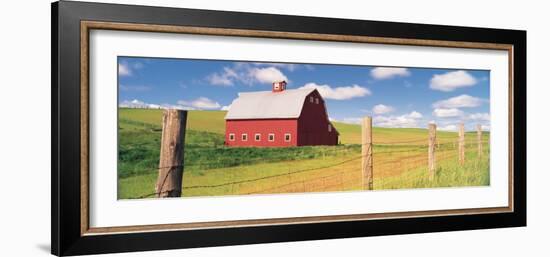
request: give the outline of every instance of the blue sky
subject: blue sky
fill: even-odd
[[[304,87],[317,88],[325,100],[331,120],[357,124],[362,116],[373,116],[374,126],[389,127],[427,127],[428,122],[435,122],[441,130],[456,131],[457,123],[464,122],[467,130],[473,130],[476,124],[481,124],[485,130],[489,130],[489,71],[475,70],[438,69],[312,64],[293,64],[229,61],[178,59],[119,57],[118,62],[119,88],[119,106],[134,107],[194,109],[197,110],[226,110],[239,92],[260,91],[271,90],[271,81],[287,80],[289,90]]]

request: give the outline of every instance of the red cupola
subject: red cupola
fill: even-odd
[[[281,92],[285,90],[286,88],[287,82],[285,81],[281,81],[279,82],[273,82],[272,85],[272,92]]]

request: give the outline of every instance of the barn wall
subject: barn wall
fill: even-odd
[[[280,147],[297,146],[297,119],[276,119],[274,120],[226,120],[226,130],[225,141],[227,146],[247,146],[270,147]],[[268,133],[275,133],[275,140],[272,142],[268,142]],[[284,137],[285,133],[291,133],[291,138],[290,142],[285,142]],[[248,135],[248,141],[241,141],[241,135],[246,132]],[[261,134],[261,139],[259,142],[255,140],[254,136],[257,132]],[[235,133],[235,141],[229,141],[229,134]]]
[[[331,132],[328,131],[329,122],[326,113],[324,101],[316,90],[306,97],[302,111],[302,112],[298,120],[298,145],[336,145],[338,142],[338,137],[335,129],[333,128]],[[313,97],[313,103],[310,102],[310,97]],[[315,99],[319,99],[318,104]]]

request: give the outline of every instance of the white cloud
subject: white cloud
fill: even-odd
[[[453,91],[458,88],[472,86],[476,84],[477,82],[476,78],[471,75],[468,72],[461,70],[457,71],[449,72],[442,74],[437,74],[432,77],[430,83],[430,88],[436,90],[447,92]]]
[[[130,67],[126,64],[119,63],[118,66],[118,75],[121,76],[130,76],[132,75],[132,71]]]
[[[340,100],[344,100],[359,97],[367,96],[372,94],[368,88],[362,87],[357,85],[338,87],[332,87],[329,85],[323,84],[325,85],[319,85],[315,83],[308,83],[303,86],[299,89],[306,88],[313,88],[317,89],[323,98],[327,99]]]
[[[388,79],[399,76],[407,76],[411,75],[407,68],[402,68],[382,67],[378,67],[373,69],[370,71],[372,77],[379,80]]]
[[[374,114],[382,114],[389,113],[394,111],[394,108],[391,106],[384,105],[382,104],[378,104],[373,107],[372,110]]]
[[[490,114],[488,113],[476,113],[468,115],[468,119],[472,120],[483,121],[490,121]]]
[[[408,117],[418,119],[422,118],[424,116],[421,113],[415,111],[411,112],[409,115],[408,113]]]
[[[490,125],[482,125],[481,127],[483,131],[490,131]]]
[[[189,110],[194,110],[195,108],[187,106],[178,105],[164,104],[157,104],[147,103],[137,99],[135,99],[130,101],[128,100],[122,101],[124,102],[119,103],[119,107],[126,108],[131,108],[152,109],[170,109]]]
[[[420,112],[412,111],[411,113],[400,115],[382,116],[384,115],[374,116],[373,121],[374,126],[380,127],[399,128],[414,128],[419,127],[419,122],[423,116]],[[348,117],[341,119],[329,119],[332,121],[350,124],[361,124],[363,118],[357,117]]]
[[[215,110],[213,109],[227,110],[231,105],[222,107],[219,103],[205,97],[200,97],[190,101],[183,101],[185,100],[178,101],[178,103],[174,105],[172,104],[154,104],[145,102],[137,99],[131,100],[126,100],[119,103],[119,107],[126,108],[131,108],[154,109],[168,109],[191,110]]]
[[[221,105],[217,102],[205,97],[200,97],[198,98],[193,100],[187,101],[185,100],[181,100],[177,102],[178,104],[183,106],[187,106],[201,110],[204,109],[217,109],[221,108]]]
[[[119,104],[120,107],[133,107],[144,106],[149,105],[144,102],[137,99],[135,99],[130,101],[126,100]]]
[[[448,108],[450,109],[444,108],[436,108],[435,110],[434,108],[433,114],[434,116],[442,118],[454,117],[458,117],[463,115],[463,113],[461,110],[454,108]]]
[[[292,72],[298,69],[303,66],[303,67],[307,68],[307,65],[294,64],[290,63],[267,63],[257,62],[255,63],[251,63],[255,66],[266,67],[275,67],[287,70]]]
[[[233,81],[239,77],[236,71],[231,68],[227,67],[224,67],[222,71],[222,72],[213,73],[207,76],[206,79],[209,83],[213,85],[226,86],[231,86],[235,83]]]
[[[274,67],[268,67],[264,68],[253,68],[249,70],[249,74],[252,78],[261,83],[271,83],[281,81],[288,81],[288,78],[278,69]]]
[[[140,85],[127,86],[127,85],[120,84],[119,87],[121,91],[133,91],[140,92],[149,91],[151,88],[152,87]]]
[[[119,102],[119,107],[128,108],[136,108],[155,109],[163,108],[160,105],[147,103],[137,99],[136,99],[129,101],[130,100],[126,100],[120,103]]]
[[[230,109],[231,105],[230,103],[230,105],[222,106],[220,110],[224,111],[228,111]]]
[[[136,62],[134,61],[130,62],[124,61],[118,64],[118,75],[121,76],[131,76],[135,73],[132,71],[136,70],[141,69],[145,66],[140,62]]]
[[[352,124],[361,124],[362,120],[362,118],[359,118],[351,117],[349,118],[344,118],[341,120],[334,120],[334,121],[343,123]]]
[[[448,124],[450,125],[441,126],[439,127],[438,125],[437,130],[448,131],[457,131],[457,126],[452,124]]]
[[[204,79],[211,85],[224,86],[232,86],[236,83],[242,83],[246,85],[253,85],[256,83],[270,84],[277,81],[285,80],[289,82],[288,77],[280,70],[274,66],[264,67],[254,67],[259,65],[238,62],[231,67],[224,67],[221,71],[212,73]]]
[[[393,116],[374,116],[373,121],[374,125],[379,127],[400,128],[412,128],[419,127],[419,121],[423,116],[420,112],[413,111],[410,113],[397,116],[391,115]]]
[[[486,102],[486,100],[479,98],[470,96],[470,95],[463,94],[463,95],[458,96],[450,98],[445,100],[441,100],[434,103],[433,106],[435,108],[468,108],[475,107],[479,106],[485,102]]]

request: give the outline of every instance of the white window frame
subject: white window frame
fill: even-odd
[[[310,103],[313,103],[314,101],[314,97],[312,96],[310,96]]]
[[[235,141],[235,133],[229,133],[229,141]]]
[[[245,142],[246,141],[248,140],[248,134],[246,133],[242,133],[241,136],[241,141]]]
[[[270,142],[274,142],[275,140],[275,134],[273,133],[269,133],[268,136],[268,141]]]
[[[315,98],[315,103],[318,104],[319,104],[319,98]]]
[[[284,141],[287,142],[291,142],[291,133],[285,133],[284,136]],[[288,135],[288,139],[287,141],[287,137]]]
[[[254,136],[254,140],[258,142],[261,141],[261,133],[256,133]]]
[[[332,125],[330,124],[328,124],[328,132],[332,132]]]

